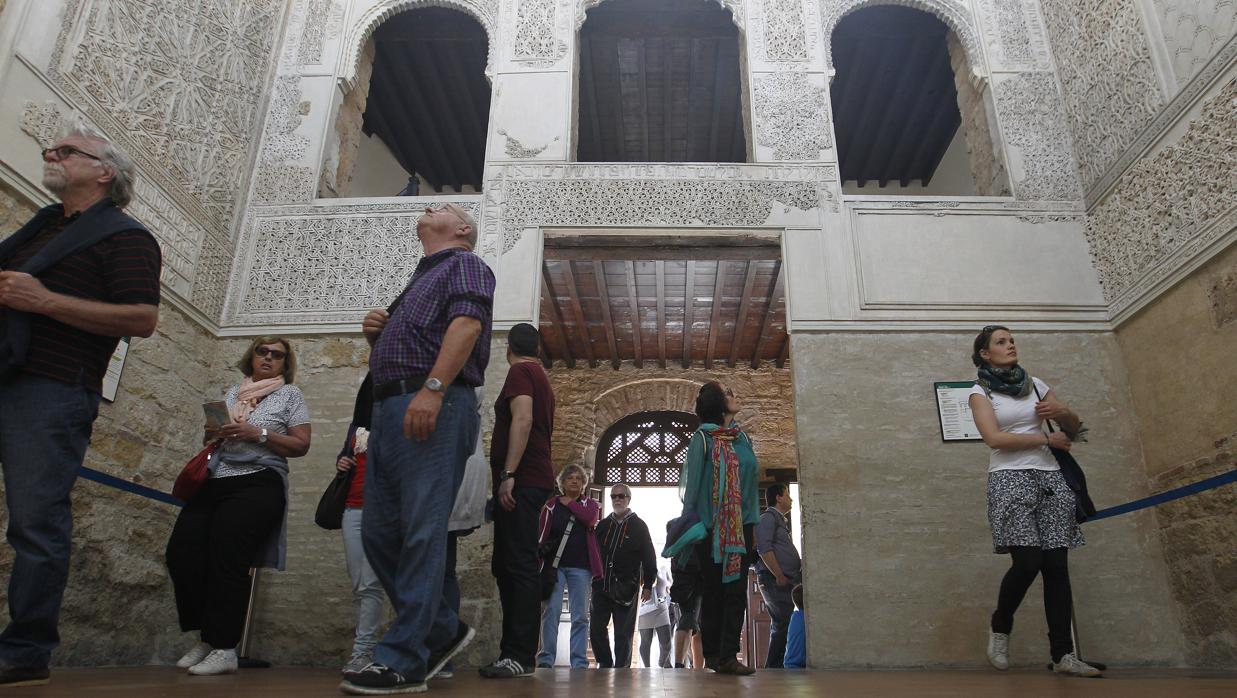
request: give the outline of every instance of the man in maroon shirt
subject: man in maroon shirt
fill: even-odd
[[[47,684],[50,653],[59,643],[57,620],[69,569],[72,520],[70,493],[84,457],[100,401],[102,377],[120,336],[151,336],[157,324],[161,259],[158,243],[142,225],[120,211],[130,201],[135,170],[132,160],[95,129],[78,123],[44,152],[44,185],[63,202],[41,209],[31,221],[0,243],[0,416],[0,451],[9,521],[7,539],[16,551],[8,589],[10,623],[0,635],[0,685]]]
[[[522,323],[513,327],[508,334],[507,360],[510,366],[505,383],[495,402],[495,420],[490,455],[496,491],[494,513],[494,540],[492,571],[498,583],[503,614],[503,629],[498,660],[480,669],[481,676],[489,678],[515,678],[533,675],[541,617],[538,554],[538,520],[540,508],[554,491],[554,473],[551,452],[555,398],[547,376],[539,361],[540,335],[534,326]]]

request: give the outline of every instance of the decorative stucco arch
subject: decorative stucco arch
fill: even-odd
[[[658,378],[632,380],[608,387],[587,398],[585,408],[579,411],[578,424],[564,424],[561,429],[567,436],[565,453],[560,457],[559,446],[555,446],[556,462],[581,463],[592,473],[594,469],[595,451],[598,440],[609,427],[624,417],[638,412],[671,411],[694,413],[696,397],[704,380]]]
[[[495,0],[383,0],[359,15],[345,33],[336,74],[344,93],[351,91],[355,86],[360,60],[366,43],[378,27],[392,16],[405,11],[430,7],[437,7],[464,12],[479,22],[487,36],[487,63],[485,74],[492,84],[494,75],[496,51],[498,43],[498,26]]]
[[[730,10],[733,20],[741,35],[744,33],[744,0],[711,0],[725,9]],[[588,10],[610,0],[577,0],[574,28],[576,32],[580,30],[586,18],[586,14]]]
[[[825,0],[822,4],[822,25],[827,70],[833,71],[831,42],[833,33],[841,19],[858,10],[880,5],[903,6],[931,13],[945,23],[957,36],[965,51],[974,79],[983,79],[987,74],[977,24],[973,15],[961,0]]]

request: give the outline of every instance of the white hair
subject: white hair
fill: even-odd
[[[136,176],[136,165],[130,156],[100,130],[87,122],[80,115],[74,117],[61,127],[59,138],[80,137],[99,143],[101,147],[99,152],[95,153],[103,165],[110,167],[114,175],[108,194],[118,207],[123,208],[129,204],[133,196],[134,181]]]
[[[475,250],[478,239],[478,231],[476,221],[467,211],[457,204],[449,203],[445,205],[462,221],[462,223],[470,228],[470,232],[468,238],[469,247]]]

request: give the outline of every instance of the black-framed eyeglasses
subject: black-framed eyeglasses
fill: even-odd
[[[624,499],[629,499],[629,495],[624,493],[611,493],[609,497],[613,500]]]
[[[253,351],[258,357],[268,357],[268,356],[274,360],[283,360],[287,357],[287,352],[281,350],[271,349],[264,346],[260,346]]]
[[[102,158],[82,150],[70,145],[63,145],[52,148],[46,148],[42,149],[42,156],[45,160],[50,152],[55,154],[55,161],[62,161],[74,155],[78,155],[102,162]]]

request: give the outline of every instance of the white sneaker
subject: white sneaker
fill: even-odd
[[[238,660],[235,649],[224,650],[214,649],[203,660],[188,669],[188,673],[200,676],[236,673],[238,669]]]
[[[177,661],[176,666],[179,668],[186,669],[202,661],[212,649],[210,645],[204,642],[199,642]]]
[[[1009,638],[1008,634],[990,631],[987,649],[987,657],[991,665],[995,668],[1003,671],[1009,669],[1009,659],[1008,654]]]
[[[1075,654],[1072,652],[1063,656],[1060,661],[1053,663],[1053,671],[1056,673],[1080,677],[1098,677],[1102,676],[1102,672],[1096,668],[1078,659]]]

